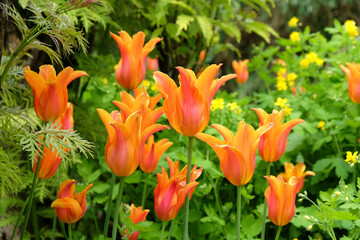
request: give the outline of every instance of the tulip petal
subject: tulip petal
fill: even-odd
[[[212,83],[215,78],[217,73],[222,65],[223,64],[217,64],[219,65],[213,64],[209,66],[201,73],[201,74],[195,84],[197,84],[196,85],[200,92],[204,94],[204,96],[209,96],[210,86],[211,88]]]
[[[54,67],[51,65],[41,65],[39,69],[39,74],[45,81],[46,82],[52,82],[56,81],[57,77],[56,78],[56,73]]]
[[[59,188],[58,194],[58,198],[64,198],[66,197],[73,198],[75,194],[75,187],[76,181],[74,180],[66,180],[62,182]]]
[[[225,141],[225,142],[229,143],[230,142],[232,143],[234,139],[234,134],[227,128],[219,124],[213,124],[209,127],[212,127],[216,129],[223,137]]]

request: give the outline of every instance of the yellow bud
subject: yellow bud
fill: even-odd
[[[306,215],[303,217],[307,220],[311,220],[311,218],[307,215]]]
[[[313,227],[313,225],[309,225],[307,228],[307,231],[311,231],[311,230]]]
[[[336,191],[334,194],[335,197],[337,197],[342,194],[341,193],[340,191]]]

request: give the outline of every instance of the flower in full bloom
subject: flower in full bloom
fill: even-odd
[[[67,107],[65,111],[59,119],[57,119],[58,121],[57,126],[60,126],[61,124],[61,129],[66,130],[74,131],[73,130],[74,123],[73,114],[73,105],[69,102],[68,101]]]
[[[299,183],[296,176],[292,176],[286,183],[280,175],[277,179],[275,176],[265,176],[269,183],[269,185],[265,192],[265,196],[268,208],[268,216],[271,221],[278,226],[283,226],[289,223],[293,217],[296,209],[295,204],[295,200],[297,192],[299,187]]]
[[[144,209],[146,210],[142,210],[142,207],[137,207],[133,204],[131,204],[130,209],[130,216],[128,217],[134,224],[138,224],[138,223],[146,220],[146,217],[150,211],[151,210]],[[132,240],[137,240],[139,235],[140,231],[138,231],[133,233],[127,238],[125,239]],[[127,230],[126,231],[127,233]]]
[[[360,64],[350,63],[346,63],[347,67],[340,65],[340,67],[342,70],[346,75],[348,82],[348,88],[350,99],[355,103],[359,104],[360,102]]]
[[[216,98],[212,100],[210,108],[211,111],[214,111],[218,109],[224,109],[224,99],[222,98]]]
[[[358,163],[358,157],[359,159],[358,152],[359,151],[354,152],[353,154],[349,151],[345,152],[347,153],[346,157],[345,162],[349,163],[351,167],[354,166],[355,163]]]
[[[285,182],[287,182],[291,179],[290,178],[294,176],[299,178],[298,179],[299,185],[297,193],[301,191],[304,185],[305,177],[308,176],[315,176],[316,174],[312,171],[306,171],[305,173],[306,166],[304,162],[301,162],[295,165],[295,166],[291,163],[289,163],[285,162],[284,165],[285,172],[283,173],[281,173],[277,176],[282,176],[282,177]]]
[[[243,120],[238,124],[238,129],[235,135],[227,128],[218,124],[212,124],[211,127],[213,127],[223,136],[224,141],[205,133],[199,133],[194,136],[210,145],[217,155],[219,159],[222,171],[227,179],[235,186],[242,186],[249,182],[254,173],[255,167],[255,158],[260,138],[264,133],[270,129],[272,124],[268,123],[256,130],[251,125],[247,124]]]
[[[157,142],[154,142],[154,137],[155,136],[151,135],[148,140],[147,144],[144,145],[143,151],[141,155],[140,166],[141,170],[146,173],[152,173],[156,168],[159,161],[161,157],[164,153],[173,143],[171,142],[167,139],[162,139]]]
[[[227,102],[226,107],[230,109],[230,111],[235,111],[235,109],[238,114],[242,113],[241,112],[241,109],[239,105],[235,102],[230,102],[232,103],[228,103]]]
[[[291,87],[295,84],[295,80],[297,79],[297,74],[295,73],[288,73],[287,76],[288,85]]]
[[[58,119],[65,111],[67,106],[68,100],[68,95],[67,86],[75,79],[82,76],[87,75],[87,73],[83,71],[74,71],[72,67],[68,67],[63,70],[57,75],[53,66],[51,65],[42,65],[39,69],[39,74],[31,70],[29,66],[25,67],[24,75],[25,79],[28,83],[33,91],[34,99],[34,108],[36,113],[41,120],[48,121]]]
[[[194,181],[202,170],[195,170],[192,175],[190,182],[186,185],[186,178],[185,174],[181,174],[177,171],[176,166],[179,166],[175,164],[173,168],[174,171],[170,179],[167,173],[163,167],[161,173],[156,174],[157,180],[157,185],[154,191],[154,206],[155,212],[159,219],[163,221],[169,221],[175,218],[179,210],[185,202],[186,195],[196,187],[199,183]]]
[[[276,106],[278,106],[282,109],[284,109],[284,116],[286,116],[290,115],[293,110],[287,102],[288,101],[287,98],[282,98],[278,97],[276,102],[273,104]]]
[[[124,118],[118,111],[114,111],[110,114],[106,111],[102,109],[97,109],[98,113],[104,124],[108,133],[108,137],[105,149],[105,160],[112,172],[118,176],[126,177],[133,173],[139,165],[142,151],[146,141],[153,134],[158,131],[168,128],[167,126],[153,123],[152,120],[146,121],[142,120],[143,117],[140,112],[135,112]],[[144,124],[147,127],[143,127]]]
[[[284,115],[284,108],[280,111],[275,110],[270,114],[266,113],[263,109],[257,108],[252,108],[257,114],[259,118],[260,122],[260,126],[267,125],[270,123],[274,124],[271,129],[261,136],[259,147],[259,153],[262,159],[268,162],[274,162],[278,160],[284,153],[287,145],[287,137],[293,127],[300,123],[306,122],[301,119],[294,119],[282,124],[282,120]]]
[[[234,70],[237,75],[236,80],[239,83],[243,83],[247,82],[249,75],[247,68],[247,65],[249,61],[250,60],[246,59],[244,60],[238,60],[240,61],[233,60],[232,62],[232,66]]]
[[[290,40],[293,42],[300,42],[300,36],[299,32],[295,31],[291,33],[290,36]]]
[[[76,180],[65,180],[60,186],[57,196],[57,198],[51,205],[52,208],[55,208],[55,212],[57,216],[62,222],[67,223],[72,223],[76,222],[82,218],[85,213],[86,209],[86,194],[94,184],[89,184],[84,190],[79,193],[75,194],[75,190]]]
[[[121,53],[121,58],[119,62],[116,67],[115,76],[117,81],[123,88],[128,89],[134,89],[138,87],[144,79],[146,71],[145,64],[145,60],[147,56],[154,48],[156,43],[160,42],[162,38],[154,38],[144,45],[145,39],[145,34],[141,31],[137,33],[131,38],[129,34],[125,31],[120,31],[119,36],[110,32],[111,35],[117,43]]]
[[[353,20],[348,20],[346,21],[345,21],[344,25],[346,30],[352,38],[353,38],[359,35],[358,28],[356,25],[356,22]]]
[[[164,98],[163,109],[172,127],[181,134],[187,136],[193,136],[197,133],[202,132],[208,124],[209,120],[210,108],[211,102],[215,94],[222,84],[231,79],[236,77],[235,73],[224,76],[219,79],[213,80],[221,66],[213,64],[206,68],[199,77],[198,80],[193,71],[180,67],[176,67],[180,74],[179,78],[180,86],[178,87],[172,79],[167,75],[161,72],[154,72],[154,78],[158,89]]]
[[[295,17],[293,17],[289,20],[288,25],[291,27],[296,27],[298,23],[299,19],[298,18],[294,16]]]
[[[325,122],[326,121],[322,120],[318,123],[317,128],[318,128],[322,130],[325,130]]]

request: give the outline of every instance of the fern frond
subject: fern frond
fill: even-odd
[[[21,174],[20,170],[18,166],[12,162],[10,160],[8,156],[1,147],[0,149],[0,184],[1,188],[0,197],[2,197],[8,194],[8,195],[12,195],[16,193],[18,188],[17,186],[21,184]]]

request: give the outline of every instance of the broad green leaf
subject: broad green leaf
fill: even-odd
[[[216,21],[215,24],[219,26],[226,34],[232,37],[235,37],[236,41],[239,43],[241,39],[241,32],[238,26],[234,25],[233,23],[229,22]]]
[[[258,21],[249,20],[243,23],[246,30],[251,33],[252,32],[253,32],[261,37],[268,43],[270,42],[270,35],[274,35],[277,39],[279,36],[278,34],[273,28],[266,24]]]

